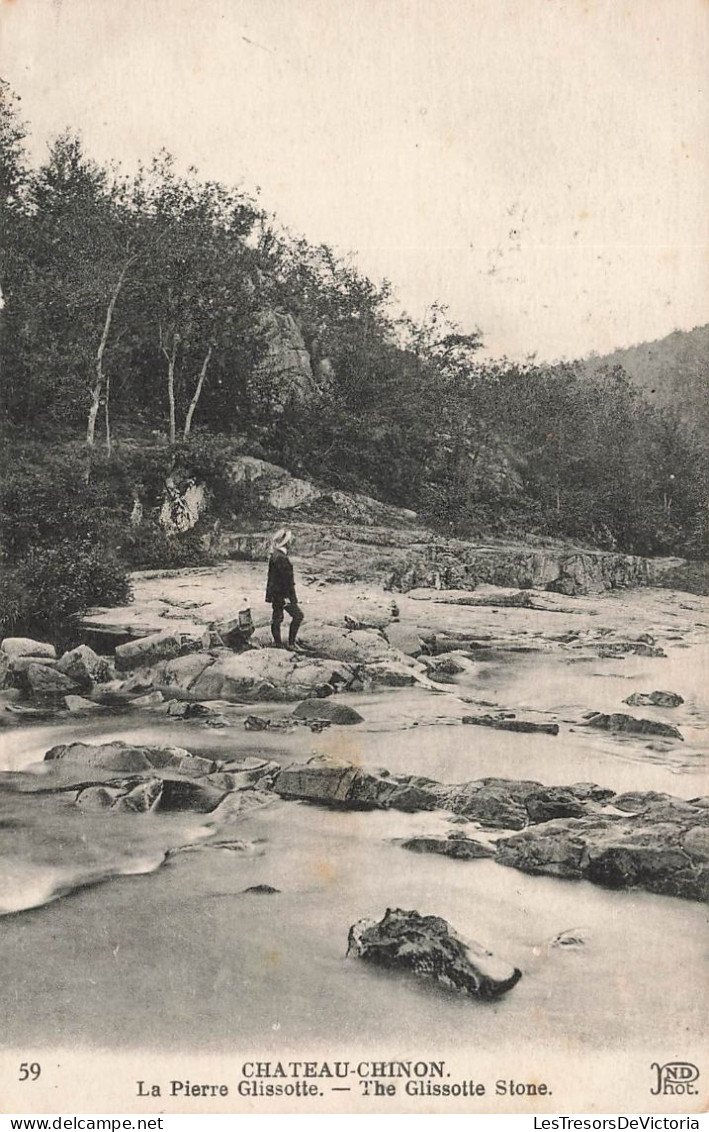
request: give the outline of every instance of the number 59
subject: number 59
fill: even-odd
[[[19,1068],[19,1080],[22,1082],[30,1079],[35,1081],[40,1077],[41,1071],[40,1063],[34,1063],[22,1063]]]

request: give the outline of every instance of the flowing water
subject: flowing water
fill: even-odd
[[[405,852],[395,838],[452,828],[444,814],[343,813],[280,799],[222,826],[214,815],[85,814],[72,804],[72,796],[15,793],[22,776],[0,793],[0,909],[10,913],[0,920],[2,1043],[14,1047],[47,1044],[92,1048],[204,1049],[316,1047],[399,1034],[424,1035],[430,1047],[458,1040],[500,1049],[532,1031],[539,1044],[563,1041],[567,1048],[632,1047],[648,1042],[648,1017],[662,1018],[663,1037],[684,1051],[699,1041],[708,1004],[697,977],[704,960],[706,913],[700,904],[639,892],[612,892],[581,882],[529,876],[487,860],[464,862]],[[637,658],[571,663],[567,657],[524,655],[511,663],[484,663],[447,694],[414,688],[349,698],[367,720],[360,727],[281,735],[244,732],[236,709],[223,730],[143,716],[112,716],[7,729],[2,740],[2,770],[32,769],[31,783],[41,785],[41,760],[49,746],[78,737],[96,743],[115,738],[208,751],[223,759],[263,753],[286,762],[320,752],[452,782],[490,775],[563,783],[593,781],[616,790],[653,789],[689,798],[707,792],[701,769],[709,746],[706,645],[662,659]],[[520,967],[524,976],[514,991],[495,1003],[473,1003],[346,958],[347,930],[360,916],[380,917],[389,905],[445,916],[458,930]],[[608,711],[633,690],[667,687],[682,690],[686,703],[671,716],[687,736],[684,744],[618,738],[565,723],[591,708]],[[460,725],[460,698],[472,693],[507,707],[549,711],[563,722],[560,736],[513,734]],[[586,942],[576,949],[550,946],[558,932],[576,928]],[[211,848],[204,839],[216,833],[244,844]],[[259,884],[273,886],[273,894],[243,891]],[[645,716],[668,719],[668,713],[642,709]]]

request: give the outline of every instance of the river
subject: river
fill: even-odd
[[[69,1047],[273,1051],[292,1045],[312,1049],[400,1035],[424,1035],[428,1049],[457,1040],[503,1049],[533,1032],[535,1042],[573,1049],[632,1048],[649,1043],[648,1019],[661,1017],[664,1042],[682,1051],[697,1047],[709,1006],[699,974],[705,961],[706,909],[689,901],[523,874],[485,859],[467,862],[407,853],[393,839],[451,827],[444,813],[342,812],[277,799],[215,832],[242,840],[244,846],[179,852],[162,864],[167,848],[196,846],[215,829],[211,815],[99,815],[80,812],[70,798],[0,793],[1,901],[8,914],[0,922],[2,1044],[13,1049],[55,1044]],[[417,688],[348,697],[367,719],[357,728],[288,735],[248,733],[240,725],[219,729],[132,713],[12,728],[3,732],[2,769],[17,771],[40,762],[50,745],[73,738],[179,745],[227,759],[262,753],[286,762],[315,753],[332,753],[366,765],[423,774],[451,783],[489,775],[563,783],[593,781],[616,790],[653,789],[689,798],[707,790],[703,769],[709,744],[706,643],[664,659],[636,657],[577,664],[553,654],[485,662],[448,694],[436,695]],[[494,1003],[475,1003],[346,958],[348,928],[362,916],[380,917],[388,905],[438,914],[524,972],[515,990]],[[559,720],[578,720],[580,708],[602,710],[637,688],[680,687],[686,700],[676,717],[686,735],[685,744],[638,742],[566,725],[559,736],[511,734],[460,725],[460,700],[473,689],[509,706],[556,713]],[[578,947],[551,947],[556,935],[571,928],[585,941]],[[244,892],[256,884],[273,886],[272,894]]]

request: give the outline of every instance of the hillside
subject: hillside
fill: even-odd
[[[650,402],[660,408],[673,407],[705,437],[709,437],[709,324],[689,331],[676,331],[661,339],[618,350],[604,356],[590,358],[583,364],[593,373],[605,366],[621,366],[641,390]]]

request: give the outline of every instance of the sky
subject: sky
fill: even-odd
[[[116,159],[129,168],[165,146],[182,166],[196,165],[205,177],[260,190],[260,202],[292,230],[349,254],[372,279],[389,278],[403,307],[419,319],[439,300],[466,332],[480,327],[488,356],[556,358],[603,352],[709,322],[709,100],[709,4],[702,0],[43,0],[0,0],[0,72],[21,97],[33,160],[42,161],[51,139],[68,125],[81,131],[87,151],[98,160]]]

